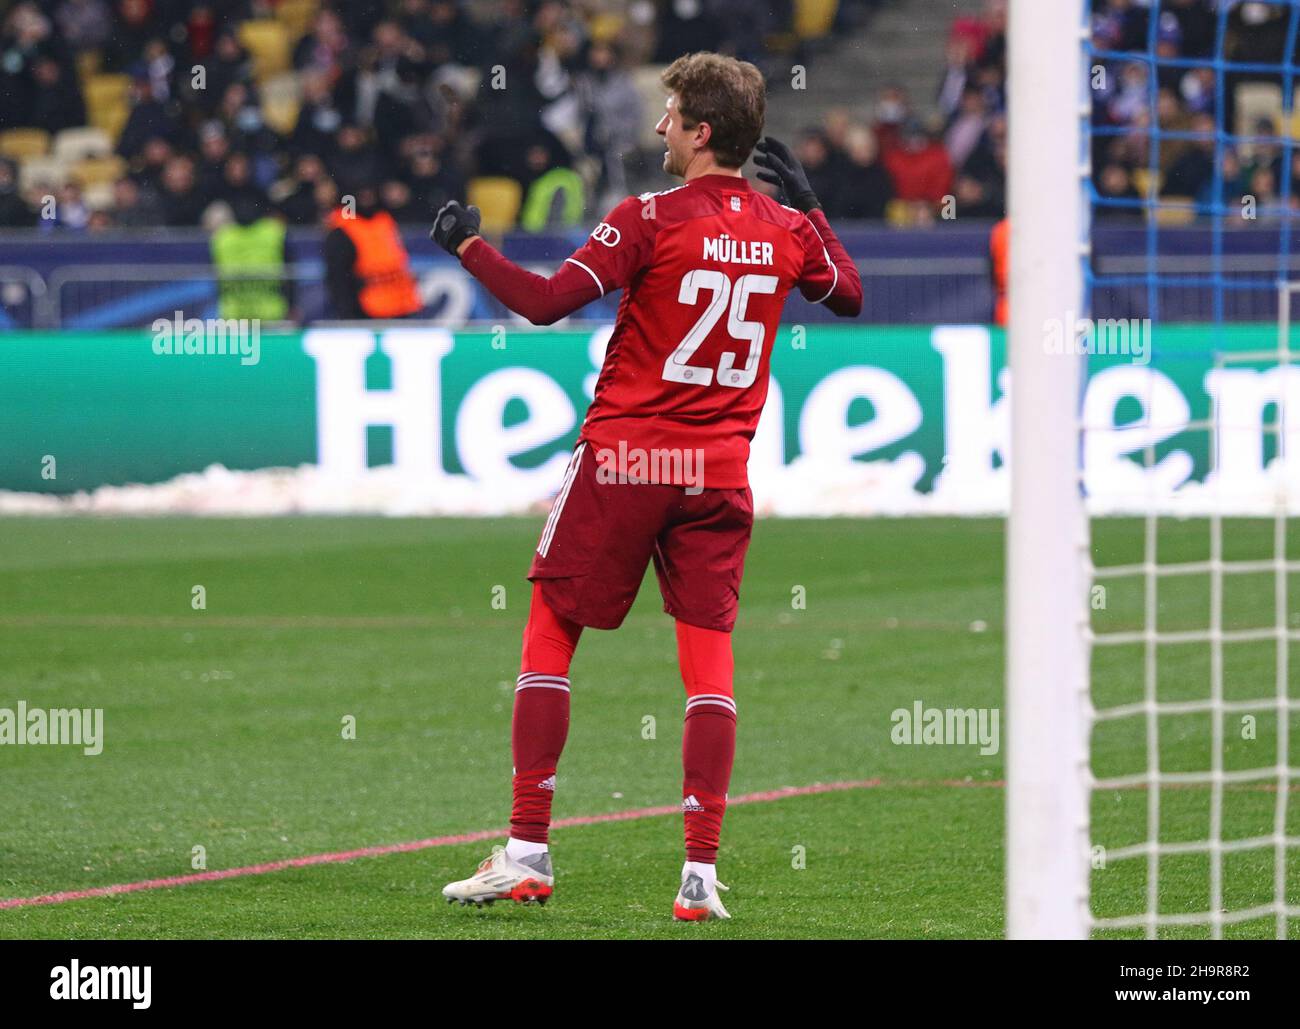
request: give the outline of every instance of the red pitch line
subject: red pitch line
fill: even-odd
[[[57,903],[264,874],[286,870],[461,844],[496,838],[508,834],[508,828],[494,828],[400,843],[318,854],[233,868],[27,897],[0,899],[0,910]],[[883,787],[918,788],[1005,788],[1005,780],[946,779],[942,780],[886,780],[875,778],[867,780],[845,781],[755,792],[728,799],[728,806],[769,802],[792,797]],[[553,821],[552,829],[643,819],[680,813],[680,805],[663,805],[602,814],[570,817]],[[1275,790],[1276,784],[1263,783],[1256,787],[1262,791]]]
[[[57,903],[264,874],[331,863],[348,862],[356,859],[411,852],[496,838],[508,834],[508,828],[493,828],[402,843],[374,846],[344,851],[324,853],[239,867],[27,897],[0,900],[0,910]],[[883,780],[873,779],[783,788],[741,795],[730,799],[729,805],[760,803],[800,796],[878,787]],[[602,814],[570,817],[553,821],[553,829],[633,820],[681,813],[680,805],[664,805]]]

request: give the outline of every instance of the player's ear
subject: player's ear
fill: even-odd
[[[710,124],[706,122],[698,122],[695,128],[695,137],[693,142],[701,149],[707,148],[712,134],[712,129]]]

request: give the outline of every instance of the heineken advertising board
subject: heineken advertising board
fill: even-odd
[[[220,334],[161,321],[148,330],[95,333],[8,333],[0,343],[0,491],[65,495],[125,484],[156,484],[218,465],[230,470],[297,469],[361,496],[367,480],[420,484],[423,512],[527,511],[555,491],[594,385],[611,326],[559,330],[496,327],[459,331],[409,325],[310,329],[305,332]],[[750,459],[758,508],[779,513],[996,513],[1006,506],[1010,383],[1004,334],[984,326],[811,326],[783,327],[773,344],[771,391]],[[1066,361],[1087,359],[1089,376],[1082,410],[1088,433],[1080,457],[1086,491],[1109,509],[1139,509],[1154,499],[1214,495],[1225,509],[1264,505],[1277,483],[1275,417],[1281,398],[1300,395],[1300,371],[1270,359],[1278,344],[1275,324],[1134,327],[1128,343],[1066,331],[1044,342]],[[1211,473],[1211,433],[1203,428],[1217,401],[1218,462]]]

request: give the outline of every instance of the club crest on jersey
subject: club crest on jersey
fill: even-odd
[[[621,232],[615,227],[606,222],[600,222],[591,233],[591,238],[596,240],[611,248],[617,246],[621,239]]]
[[[741,199],[737,196],[732,196],[730,199],[730,207],[733,212],[737,212],[741,211]]]

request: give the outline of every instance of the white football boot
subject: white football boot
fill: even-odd
[[[719,891],[728,891],[728,887],[720,882],[716,882],[716,890],[708,890],[700,876],[692,872],[685,875],[680,889],[673,906],[674,919],[686,921],[703,921],[715,918],[727,920],[731,917],[720,900]]]
[[[480,907],[500,899],[510,899],[522,904],[535,903],[544,905],[553,892],[554,879],[549,851],[516,860],[508,856],[503,846],[494,846],[489,857],[481,862],[474,876],[447,884],[441,892],[449,903],[474,904]]]

